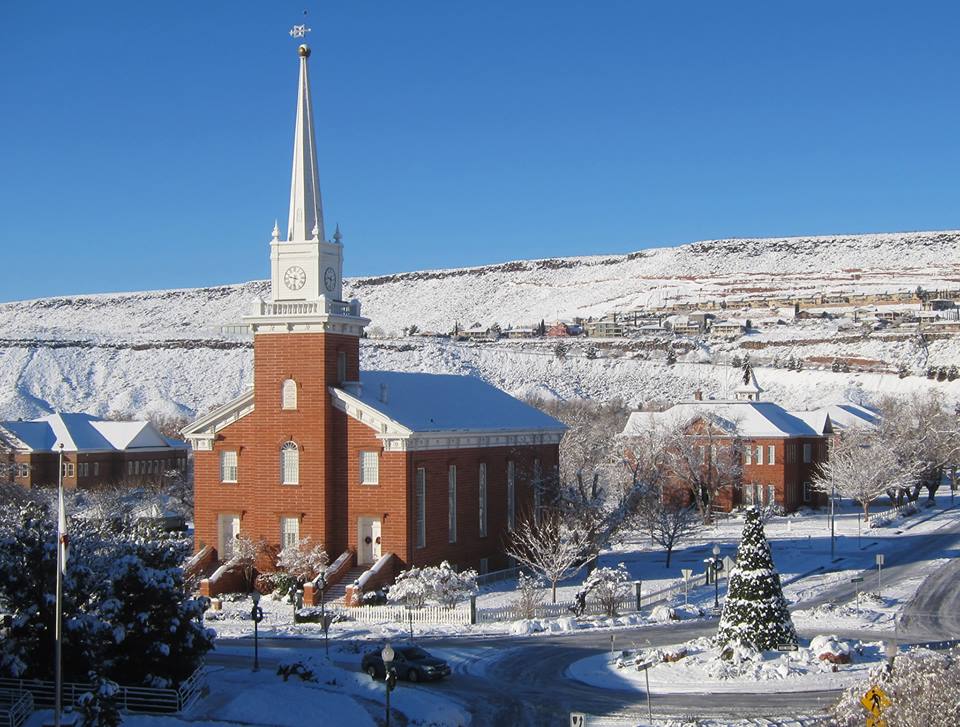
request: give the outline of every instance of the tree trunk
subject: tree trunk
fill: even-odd
[[[666,562],[665,567],[668,568],[670,567],[672,552],[672,544],[666,547]]]
[[[556,598],[557,582],[558,581],[554,580],[552,582],[552,604],[556,604],[557,600]]]

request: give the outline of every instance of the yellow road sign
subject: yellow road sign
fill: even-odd
[[[883,710],[893,704],[886,693],[879,686],[873,686],[864,695],[860,701],[864,708],[874,716],[879,718]],[[875,721],[872,726],[868,721],[868,727],[884,727]]]
[[[866,717],[866,727],[888,727],[888,722],[882,717],[871,716]]]

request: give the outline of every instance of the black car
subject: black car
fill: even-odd
[[[443,660],[432,656],[420,647],[394,647],[395,654],[392,666],[398,677],[413,682],[441,679],[451,673],[450,666]],[[386,676],[384,664],[380,650],[364,654],[361,664],[361,669],[373,678],[382,678]]]

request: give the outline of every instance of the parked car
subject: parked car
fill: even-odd
[[[450,666],[443,660],[435,657],[419,647],[411,646],[393,648],[395,655],[392,666],[399,678],[414,682],[440,679],[451,674]],[[373,678],[385,678],[386,673],[380,649],[363,655],[360,669]]]

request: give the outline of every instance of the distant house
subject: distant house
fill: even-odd
[[[523,327],[525,328],[514,328],[508,329],[502,332],[503,336],[509,339],[520,339],[533,338],[537,336],[538,330],[539,329]]]
[[[460,336],[472,340],[489,340],[498,337],[490,333],[489,329],[483,326],[479,323],[475,323],[470,328],[460,331]]]
[[[602,338],[607,337],[622,337],[624,334],[624,327],[622,319],[616,314],[610,314],[594,321],[591,321],[586,324],[586,331],[589,336]]]
[[[736,338],[746,333],[749,327],[746,321],[732,319],[727,320],[716,321],[712,324],[710,333],[712,337],[721,338]]]
[[[34,420],[0,422],[0,439],[9,451],[8,464],[12,465],[14,482],[27,487],[56,484],[58,480],[58,463],[62,446],[64,487],[72,489],[85,489],[107,484],[160,482],[168,471],[186,472],[188,448],[184,442],[166,438],[148,421],[121,421],[105,420],[83,413],[55,413]]]
[[[731,448],[742,466],[737,481],[719,493],[714,505],[723,511],[746,505],[777,505],[790,512],[803,505],[818,506],[826,504],[826,495],[813,491],[811,483],[818,464],[826,460],[828,440],[833,431],[829,415],[807,419],[806,412],[791,412],[774,403],[760,400],[762,391],[751,371],[748,381],[738,387],[732,400],[695,400],[680,402],[662,412],[635,412],[631,414],[622,433],[626,440],[656,430],[680,431],[696,446],[699,441],[704,467],[709,467],[720,454],[716,448]],[[672,484],[678,491],[685,486],[679,481]]]
[[[695,336],[699,335],[703,332],[705,325],[703,318],[695,318],[691,316],[677,316],[671,321],[673,332],[679,335]]]
[[[583,332],[581,326],[563,321],[558,321],[547,329],[546,334],[549,337],[564,337],[580,335]]]

